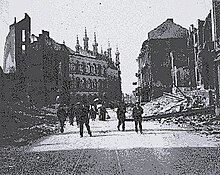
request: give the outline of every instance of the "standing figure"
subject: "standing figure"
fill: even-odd
[[[70,125],[74,126],[73,125],[74,117],[74,112],[73,114],[74,110],[74,105],[72,104],[69,108],[67,114],[68,112],[69,121]]]
[[[87,105],[85,105],[81,104],[77,106],[76,111],[76,112],[78,116],[78,120],[80,128],[80,136],[83,137],[83,125],[85,124],[86,127],[89,135],[90,135],[91,138],[92,136],[92,135],[89,124],[89,109]]]
[[[138,124],[139,126],[140,132],[142,135],[142,120],[143,108],[141,107],[139,102],[138,101],[133,109],[132,114],[132,115],[134,119],[135,123],[135,130],[138,134]]]
[[[122,131],[125,131],[125,117],[126,109],[125,105],[121,102],[119,105],[118,110],[117,108],[117,112],[118,126],[117,127],[120,132],[120,125],[122,125]]]
[[[100,108],[100,113],[99,111],[100,115],[99,118],[101,121],[105,121],[106,119],[106,112],[107,114],[106,108],[103,104]]]
[[[58,108],[57,115],[58,118],[60,123],[60,132],[63,133],[64,131],[64,127],[67,116],[67,114],[65,110],[65,107],[60,105]]]
[[[95,122],[96,116],[96,112],[93,106],[91,106],[91,109],[89,111],[90,116],[93,122],[94,120]]]
[[[79,102],[77,102],[76,105],[73,110],[73,114],[76,119],[77,128],[78,126],[79,128],[80,123],[79,122],[80,116],[81,118],[81,103]]]

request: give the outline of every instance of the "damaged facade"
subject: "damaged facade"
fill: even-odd
[[[205,20],[202,20],[198,19],[198,28],[195,28],[192,24],[189,30],[190,35],[189,36],[190,47],[193,48],[193,53],[192,57],[195,61],[195,77],[196,87],[202,89],[213,89],[214,87],[214,59],[215,55],[213,51],[214,51],[214,46],[212,30],[212,25],[211,10]]]
[[[83,99],[88,101],[90,101],[98,97],[104,100],[116,100],[120,101],[122,97],[121,86],[119,54],[118,49],[116,53],[116,62],[114,63],[111,56],[111,51],[110,44],[107,52],[102,53],[98,53],[98,43],[96,43],[96,37],[93,46],[93,51],[90,51],[88,47],[88,39],[87,34],[84,39],[84,50],[79,44],[78,38],[75,52],[64,44],[66,43],[61,44],[50,38],[49,32],[43,30],[39,36],[31,35],[31,18],[25,13],[25,18],[18,22],[15,20],[14,24],[10,25],[10,30],[6,39],[4,55],[3,72],[6,74],[13,74],[15,77],[16,87],[20,87],[17,91],[13,93],[18,98],[33,104],[47,104],[56,103],[59,96],[59,101],[63,103],[68,103]]]
[[[191,90],[195,89],[204,90],[209,94],[210,99],[213,91],[216,95],[216,103],[217,109],[219,109],[220,79],[219,81],[220,73],[219,49],[220,23],[220,0],[212,0],[212,9],[204,20],[198,19],[197,28],[193,25],[187,30],[177,25],[180,30],[173,30],[172,26],[177,24],[172,24],[172,20],[169,19],[148,34],[148,39],[143,44],[137,60],[139,67],[137,75],[139,82],[139,88],[143,91],[139,94],[142,101],[147,101],[149,98],[159,96],[165,91],[172,92],[176,91],[175,87],[182,88],[188,88]],[[175,40],[176,44],[169,43],[165,40]],[[154,57],[155,53],[155,48],[159,48],[158,51],[157,57]],[[169,39],[164,37],[162,41],[160,36],[171,36]],[[153,42],[158,42],[153,48]],[[166,46],[163,42],[168,43]],[[146,84],[148,88],[145,90]],[[166,22],[169,27],[166,27]]]
[[[140,91],[141,101],[148,101],[151,97],[155,98],[156,97],[161,96],[163,91],[167,91],[171,92],[174,85],[181,84],[179,80],[184,78],[183,85],[190,86],[192,80],[187,76],[189,69],[190,61],[187,54],[187,43],[188,31],[184,28],[179,25],[174,23],[172,19],[168,19],[156,28],[148,33],[148,39],[143,42],[141,50],[137,60],[139,65],[137,74],[139,86]],[[184,70],[179,68],[184,67]],[[178,80],[177,83],[173,80]],[[172,68],[173,74],[171,71]]]

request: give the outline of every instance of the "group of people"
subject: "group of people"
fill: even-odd
[[[90,117],[93,121],[96,119],[96,115],[98,114],[96,106],[89,105],[85,103],[79,102],[77,102],[76,105],[72,105],[71,107],[67,107],[67,105],[61,105],[58,107],[57,114],[60,124],[60,132],[63,133],[64,131],[65,122],[69,116],[69,119],[70,125],[73,125],[74,119],[75,118],[77,125],[80,129],[80,136],[83,137],[83,131],[84,123],[86,127],[89,135],[92,137],[92,134],[89,123]],[[142,120],[143,108],[139,105],[141,104],[137,102],[135,106],[132,111],[132,115],[134,119],[135,125],[135,130],[138,134],[138,125],[139,127],[140,132],[142,135]],[[118,123],[117,128],[120,132],[120,128],[122,125],[122,131],[125,131],[125,119],[126,107],[125,105],[122,101],[118,106],[117,111],[117,115]],[[99,109],[99,120],[104,121],[106,120],[106,117],[107,111],[104,105],[102,105]]]
[[[134,119],[135,125],[135,130],[138,134],[138,127],[139,125],[139,129],[141,134],[143,133],[142,130],[142,120],[143,108],[141,107],[139,102],[136,102],[135,106],[132,111],[132,115]],[[122,103],[120,103],[118,107],[117,112],[118,125],[117,127],[120,132],[120,127],[122,124],[122,131],[125,131],[125,120],[126,106]]]
[[[80,136],[83,137],[83,129],[84,123],[86,127],[89,135],[92,137],[92,134],[89,123],[90,116],[94,121],[96,115],[94,112],[94,107],[90,108],[90,106],[85,103],[77,102],[76,105],[69,107],[69,108],[65,105],[60,105],[58,108],[57,112],[57,116],[59,120],[60,124],[60,132],[62,133],[64,132],[64,128],[65,122],[68,116],[69,116],[69,119],[70,125],[73,125],[74,120],[74,116],[75,117],[77,125],[80,129]]]

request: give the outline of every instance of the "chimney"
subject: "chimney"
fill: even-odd
[[[42,30],[42,34],[48,37],[49,39],[49,31]]]
[[[173,18],[169,18],[166,20],[173,23]]]

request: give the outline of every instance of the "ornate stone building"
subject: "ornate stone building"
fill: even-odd
[[[108,49],[103,53],[102,49],[100,54],[98,52],[98,44],[96,40],[96,35],[94,32],[94,37],[93,50],[89,50],[88,44],[89,38],[88,39],[86,28],[85,31],[85,37],[83,38],[84,44],[84,49],[80,46],[78,36],[77,37],[76,47],[75,45],[76,51],[69,55],[70,89],[71,102],[84,100],[87,101],[91,101],[97,98],[101,99],[107,102],[114,101],[120,101],[122,97],[121,86],[120,69],[119,52],[117,48],[116,53],[116,62],[113,61],[112,58],[110,43],[108,45]]]

